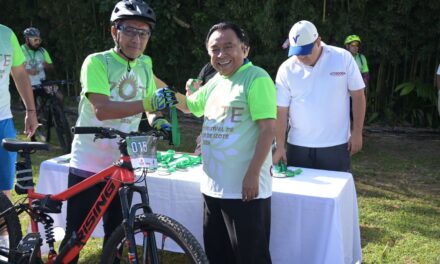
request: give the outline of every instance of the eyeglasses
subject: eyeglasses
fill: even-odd
[[[40,42],[41,44],[42,39],[38,37],[32,37],[28,39],[32,42]]]
[[[151,31],[147,30],[139,29],[129,26],[123,25],[118,25],[117,28],[120,31],[125,35],[129,37],[134,37],[139,36],[140,39],[146,39],[150,37],[151,35]]]

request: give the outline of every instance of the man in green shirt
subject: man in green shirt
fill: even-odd
[[[200,184],[204,199],[204,247],[210,263],[271,263],[269,249],[272,182],[270,171],[272,162],[271,146],[275,133],[276,103],[276,93],[274,83],[266,71],[254,65],[247,59],[248,47],[248,40],[243,30],[235,24],[224,22],[213,26],[208,33],[206,40],[206,47],[211,58],[211,63],[218,73],[193,94],[187,84],[187,98],[178,95],[178,108],[198,116],[205,115],[202,131],[202,142],[203,174]]]
[[[21,48],[25,56],[26,60],[26,70],[33,86],[40,85],[42,81],[46,80],[46,70],[53,70],[53,64],[50,56],[46,49],[40,46],[42,41],[39,29],[34,27],[30,27],[24,30],[23,34],[25,38],[25,44],[21,45]]]
[[[10,76],[12,76],[13,80],[26,108],[25,123],[24,131],[29,137],[33,135],[38,126],[35,109],[33,96],[31,86],[24,65],[25,60],[16,36],[12,30],[4,25],[0,24],[0,114],[0,142],[5,138],[16,138],[16,130],[14,126],[11,109],[11,99],[9,89]],[[0,145],[0,192],[4,192],[11,199],[11,190],[14,183],[15,169],[15,165],[17,154],[16,152],[9,152]],[[0,247],[9,248],[10,243],[8,232],[4,229],[0,231]],[[4,256],[0,256],[0,261],[8,261]],[[1,218],[0,223],[4,220]]]
[[[366,58],[363,54],[359,53],[360,46],[361,44],[361,40],[359,36],[355,35],[350,35],[345,38],[344,45],[345,45],[347,50],[352,54],[358,66],[365,84],[365,85],[366,89],[368,86],[369,78],[369,72],[368,63]]]
[[[175,103],[174,92],[168,89],[156,89],[152,67],[151,58],[143,54],[156,23],[156,18],[153,10],[144,2],[140,0],[127,0],[118,2],[113,10],[110,20],[112,24],[110,31],[116,47],[109,50],[89,55],[82,64],[80,80],[82,88],[76,126],[105,127],[115,128],[127,133],[137,130],[143,111],[152,119],[156,116],[152,112],[166,108]],[[83,134],[74,136],[72,144],[72,149],[68,182],[69,187],[78,183],[109,166],[118,159],[120,154],[117,143],[117,139],[99,140],[94,141],[94,135]],[[90,188],[78,195],[69,199],[67,204],[66,235],[61,245],[62,248],[69,240],[72,244],[79,243],[78,238],[70,236],[79,229],[93,203],[101,191],[104,185],[99,185]],[[121,224],[122,216],[120,199],[116,197],[112,202],[103,218],[104,226],[104,244],[108,239],[110,234],[117,226]],[[170,124],[161,119],[162,127]]]
[[[10,28],[0,24],[0,114],[0,141],[4,138],[16,138],[16,132],[12,118],[11,105],[11,98],[9,90],[10,76],[12,76],[18,91],[26,107],[25,126],[25,132],[29,137],[33,135],[38,126],[38,122],[36,116],[34,101],[29,79],[24,66],[25,58],[19,44],[16,36]],[[0,191],[2,191],[10,197],[10,191],[13,187],[15,172],[16,153],[7,151],[2,147],[0,147]]]

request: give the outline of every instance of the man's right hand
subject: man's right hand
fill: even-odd
[[[186,83],[185,89],[186,91],[186,95],[188,96],[192,94],[198,90],[199,90],[202,85],[202,80],[196,79],[189,79]]]
[[[273,160],[272,164],[279,164],[280,161],[284,163],[284,164],[288,164],[287,163],[286,151],[285,148],[277,148],[273,154],[272,155],[272,160]]]
[[[166,87],[167,88],[161,88],[157,90],[156,91],[153,95],[152,97],[146,97],[143,102],[144,110],[148,112],[153,112],[165,109],[167,107],[169,107],[176,104],[177,102],[176,95],[175,97],[175,92],[170,89]]]

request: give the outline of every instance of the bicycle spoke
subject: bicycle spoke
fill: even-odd
[[[160,263],[207,263],[206,257],[201,247],[193,236],[182,226],[170,218],[163,216],[152,214],[144,217],[140,217],[136,222],[134,231],[138,258],[143,263],[155,264]],[[109,239],[104,248],[102,263],[129,263],[129,259],[132,254],[129,254],[128,245],[126,242],[125,233],[121,225]]]

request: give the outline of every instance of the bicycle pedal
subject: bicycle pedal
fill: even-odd
[[[17,263],[35,263],[35,262],[37,258],[40,246],[42,242],[42,240],[39,233],[29,233],[21,240],[15,251],[15,259],[18,260]]]

